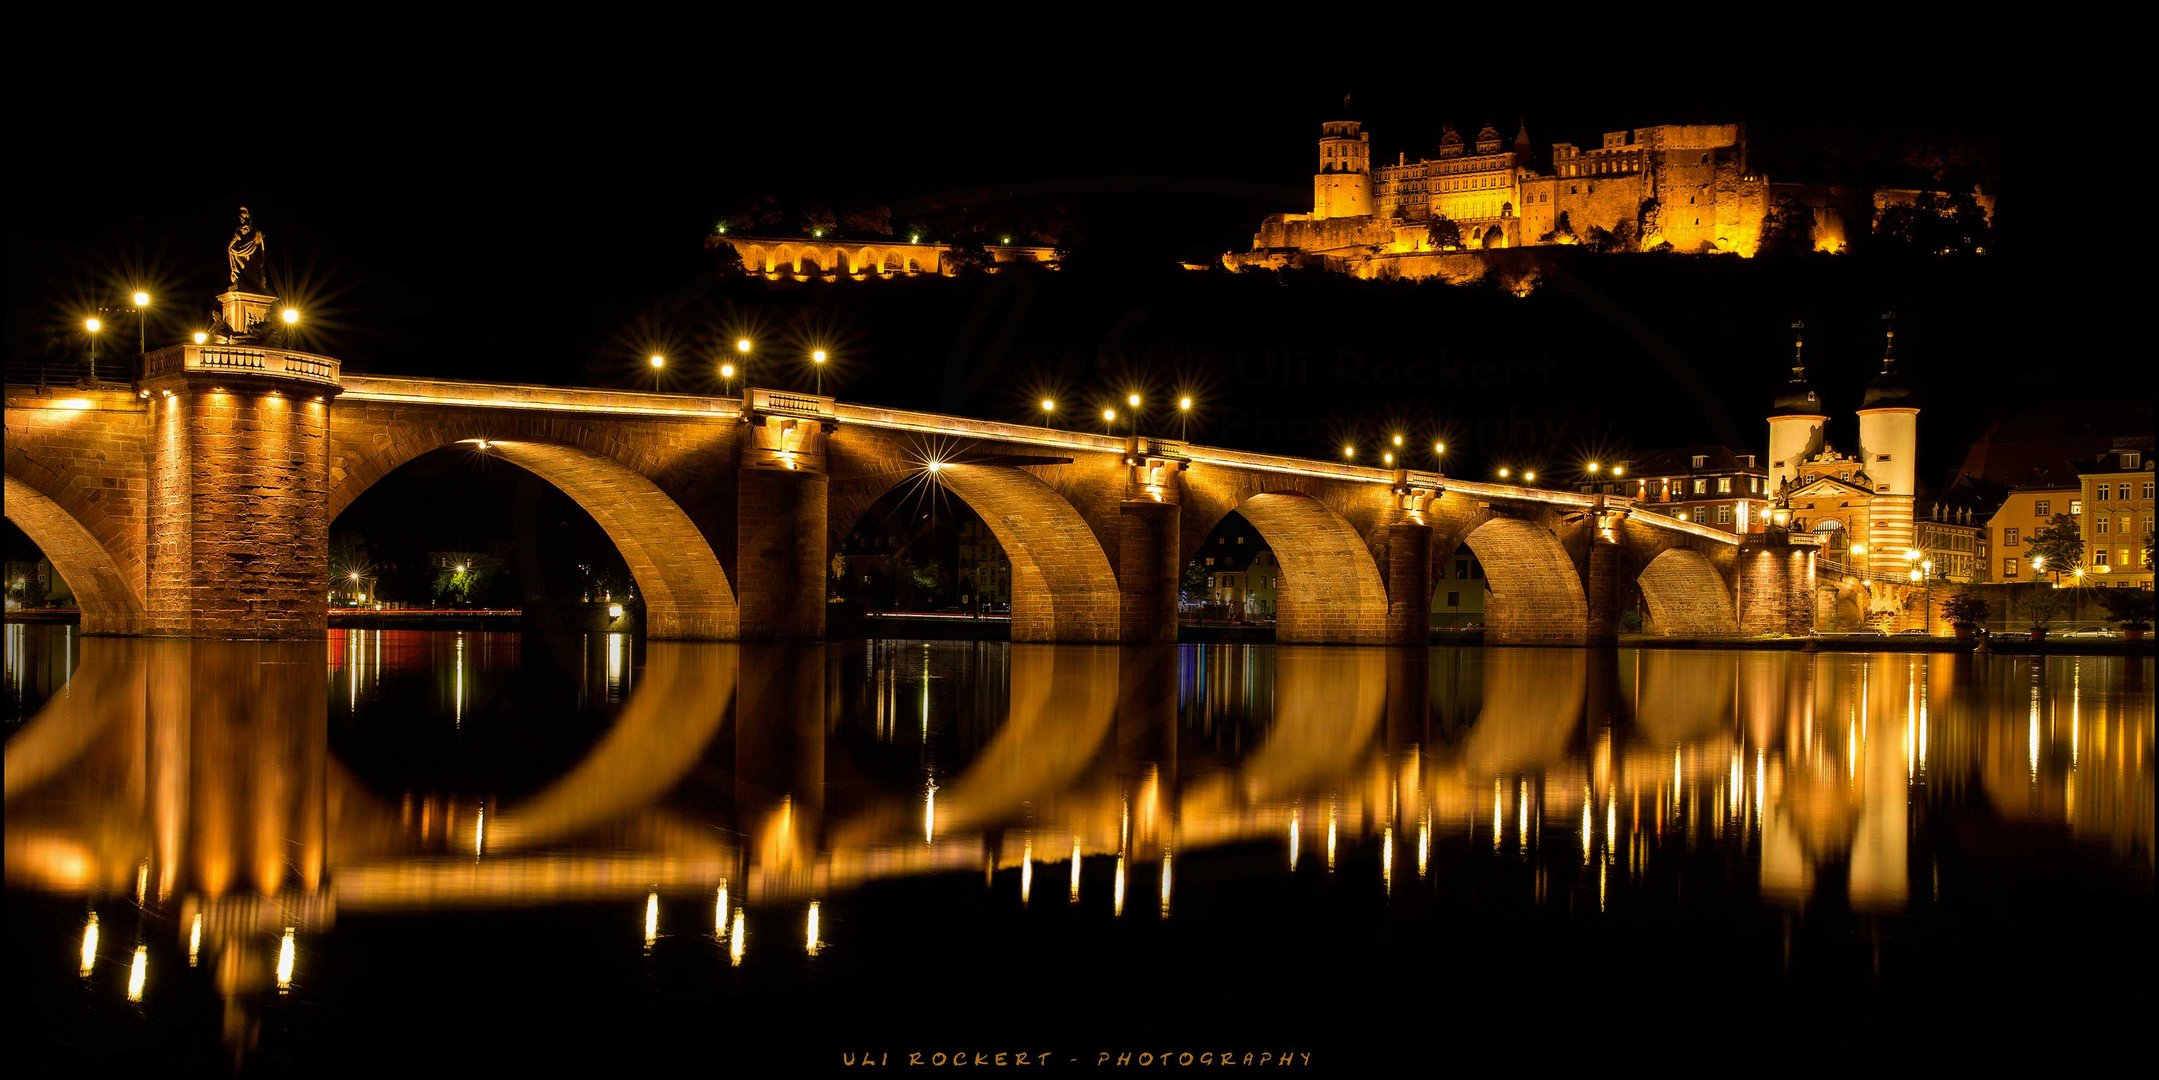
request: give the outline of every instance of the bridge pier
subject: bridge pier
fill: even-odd
[[[1812,632],[1815,625],[1815,549],[1791,544],[1781,532],[1773,531],[1766,540],[1746,543],[1739,551],[1735,571],[1734,593],[1740,632],[1745,635],[1778,634],[1804,635]]]
[[[1433,531],[1431,525],[1404,519],[1388,525],[1388,611],[1385,641],[1389,644],[1423,646],[1429,643],[1431,634],[1432,584],[1431,578]]]
[[[1619,550],[1616,544],[1604,541],[1592,534],[1583,582],[1587,611],[1583,644],[1592,646],[1616,644],[1619,619]]]
[[[327,632],[328,578],[329,400],[337,385],[291,380],[258,369],[206,370],[190,352],[187,365],[155,366],[165,353],[150,358],[152,374],[142,383],[151,405],[145,598],[146,632],[159,637],[320,638]]]
[[[1130,498],[1121,504],[1117,576],[1120,590],[1120,637],[1123,642],[1134,644],[1176,642],[1178,630],[1178,601],[1180,509],[1176,503]]]

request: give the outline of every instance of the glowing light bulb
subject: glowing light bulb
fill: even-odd
[[[133,955],[127,988],[127,1000],[138,1004],[142,999],[146,981],[147,965],[147,945],[137,945]]]
[[[147,307],[150,302],[150,296],[147,292],[138,290],[132,294],[132,300],[135,306],[139,308]]]
[[[203,331],[197,331],[192,334],[193,343],[200,345],[205,344],[208,340],[209,335]]]
[[[84,325],[87,331],[93,333],[99,332],[102,328],[102,324],[101,320],[95,317],[90,317],[85,320]]]
[[[752,348],[752,344],[749,338],[739,338],[735,343],[736,350],[740,353],[746,354],[750,352]]]
[[[288,991],[292,982],[296,959],[295,928],[289,926],[284,929],[279,949],[276,970],[277,986],[281,994]]]
[[[649,365],[655,369],[659,369],[664,368],[666,361],[663,355],[655,353],[648,358]]]
[[[97,914],[93,911],[89,916],[85,926],[80,952],[79,974],[85,978],[89,977],[95,966],[99,936],[99,924]]]
[[[299,320],[300,314],[296,309],[288,307],[284,309],[280,312],[280,317],[283,322],[289,326],[296,324]]]

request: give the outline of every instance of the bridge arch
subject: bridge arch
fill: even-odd
[[[624,559],[644,599],[648,637],[731,640],[739,635],[739,614],[735,593],[709,542],[677,502],[649,478],[612,457],[584,447],[556,441],[457,437],[458,428],[435,428],[426,439],[400,440],[340,463],[343,474],[330,493],[328,515],[333,522],[361,494],[387,473],[424,453],[462,442],[532,473],[568,495],[602,528]]]
[[[847,478],[835,485],[831,534],[838,539],[852,531],[872,506],[917,476],[959,499],[982,519],[1011,565],[1011,639],[1015,642],[1106,642],[1119,640],[1121,593],[1105,549],[1073,504],[1042,478],[1015,466],[942,462],[933,472],[917,467]]]
[[[1587,630],[1589,608],[1577,569],[1557,536],[1539,524],[1517,518],[1492,517],[1475,527],[1461,541],[1473,550],[1484,570],[1489,597],[1485,617],[1487,641],[1511,644],[1583,644]]]
[[[1664,636],[1729,636],[1739,633],[1732,597],[1721,574],[1705,554],[1688,548],[1670,548],[1655,556],[1637,577],[1647,615],[1645,629]]]
[[[1231,509],[1251,523],[1274,553],[1281,572],[1276,601],[1276,638],[1281,642],[1379,643],[1385,640],[1389,596],[1375,560],[1363,537],[1351,522],[1313,496],[1296,491],[1268,491],[1250,495]]]
[[[36,544],[75,595],[82,617],[81,631],[86,634],[139,634],[146,624],[141,600],[112,556],[90,531],[60,504],[10,472],[4,479],[5,517],[23,531]]]

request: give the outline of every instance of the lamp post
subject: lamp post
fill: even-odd
[[[1444,476],[1444,455],[1446,451],[1446,445],[1444,441],[1434,441],[1434,452],[1437,472]]]
[[[151,298],[147,291],[138,290],[133,293],[131,298],[134,310],[138,316],[138,355],[146,353],[146,314]]]
[[[293,335],[301,314],[295,308],[287,307],[281,310],[280,318],[284,328],[284,342],[286,348],[291,348],[293,344]]]
[[[745,388],[747,388],[747,359],[753,349],[752,341],[746,337],[736,339],[735,346],[736,352],[740,358],[739,367]]]
[[[1135,439],[1137,435],[1137,422],[1139,414],[1139,410],[1142,400],[1141,396],[1137,392],[1127,394],[1126,401],[1130,411],[1129,421],[1130,433]]]
[[[102,322],[99,318],[92,316],[85,319],[84,326],[89,335],[89,379],[91,383],[97,382],[96,353],[97,335],[102,329]]]
[[[733,395],[732,383],[737,371],[736,365],[730,362],[724,362],[720,365],[719,372],[723,380],[723,392],[729,396]]]
[[[1054,399],[1046,397],[1040,400],[1039,405],[1042,415],[1042,420],[1045,427],[1054,427],[1054,416],[1056,404]]]
[[[812,351],[811,358],[815,374],[815,385],[817,394],[822,397],[822,372],[829,356],[825,350],[820,348]]]
[[[661,376],[666,364],[665,356],[659,353],[649,355],[648,362],[653,372],[654,386],[656,392],[660,387]]]
[[[1102,411],[1102,418],[1105,424],[1105,436],[1113,435],[1113,424],[1116,417],[1116,410],[1112,407],[1105,407]]]
[[[1180,441],[1188,441],[1188,419],[1194,403],[1192,396],[1181,396],[1178,402],[1180,425]]]

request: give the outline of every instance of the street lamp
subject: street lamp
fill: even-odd
[[[1040,399],[1039,406],[1043,416],[1043,422],[1045,426],[1053,426],[1056,403],[1054,399],[1047,397]]]
[[[826,350],[820,348],[812,351],[811,358],[816,375],[816,392],[820,397],[822,394],[822,372],[828,358]]]
[[[98,317],[93,316],[86,319],[84,325],[90,336],[89,365],[90,382],[96,383],[97,379],[95,355],[96,351],[97,335],[102,329],[102,322]]]
[[[1502,467],[1497,470],[1497,475],[1500,480],[1507,480],[1510,476],[1510,469],[1506,467]]]
[[[1130,411],[1129,421],[1131,435],[1136,438],[1137,432],[1137,422],[1142,399],[1140,394],[1135,392],[1127,394],[1126,401]]]
[[[209,336],[207,332],[198,330],[193,333],[192,338],[194,344],[201,345],[206,344]]]
[[[1350,460],[1354,458],[1355,450],[1353,445],[1349,444],[1344,444],[1342,451],[1345,460]]]
[[[1446,444],[1442,441],[1435,441],[1433,448],[1438,470],[1443,473],[1444,467],[1444,463],[1443,458],[1446,451]]]
[[[1536,474],[1534,470],[1524,471],[1523,478],[1525,483],[1533,484],[1536,480]]]
[[[732,396],[732,383],[737,371],[736,366],[730,362],[724,362],[720,365],[719,372],[723,380],[723,391]]]
[[[1193,406],[1193,398],[1188,395],[1180,397],[1178,404],[1180,419],[1180,441],[1186,441],[1188,437],[1188,422],[1189,414]]]
[[[146,352],[146,314],[151,298],[146,291],[138,290],[133,293],[131,298],[134,309],[138,315],[138,354]]]
[[[1114,408],[1106,407],[1102,410],[1102,418],[1105,423],[1105,436],[1112,434],[1112,426],[1116,416],[1116,411]]]
[[[293,332],[300,318],[300,314],[297,309],[290,307],[281,309],[280,318],[284,326],[285,346],[291,348],[293,337]]]

